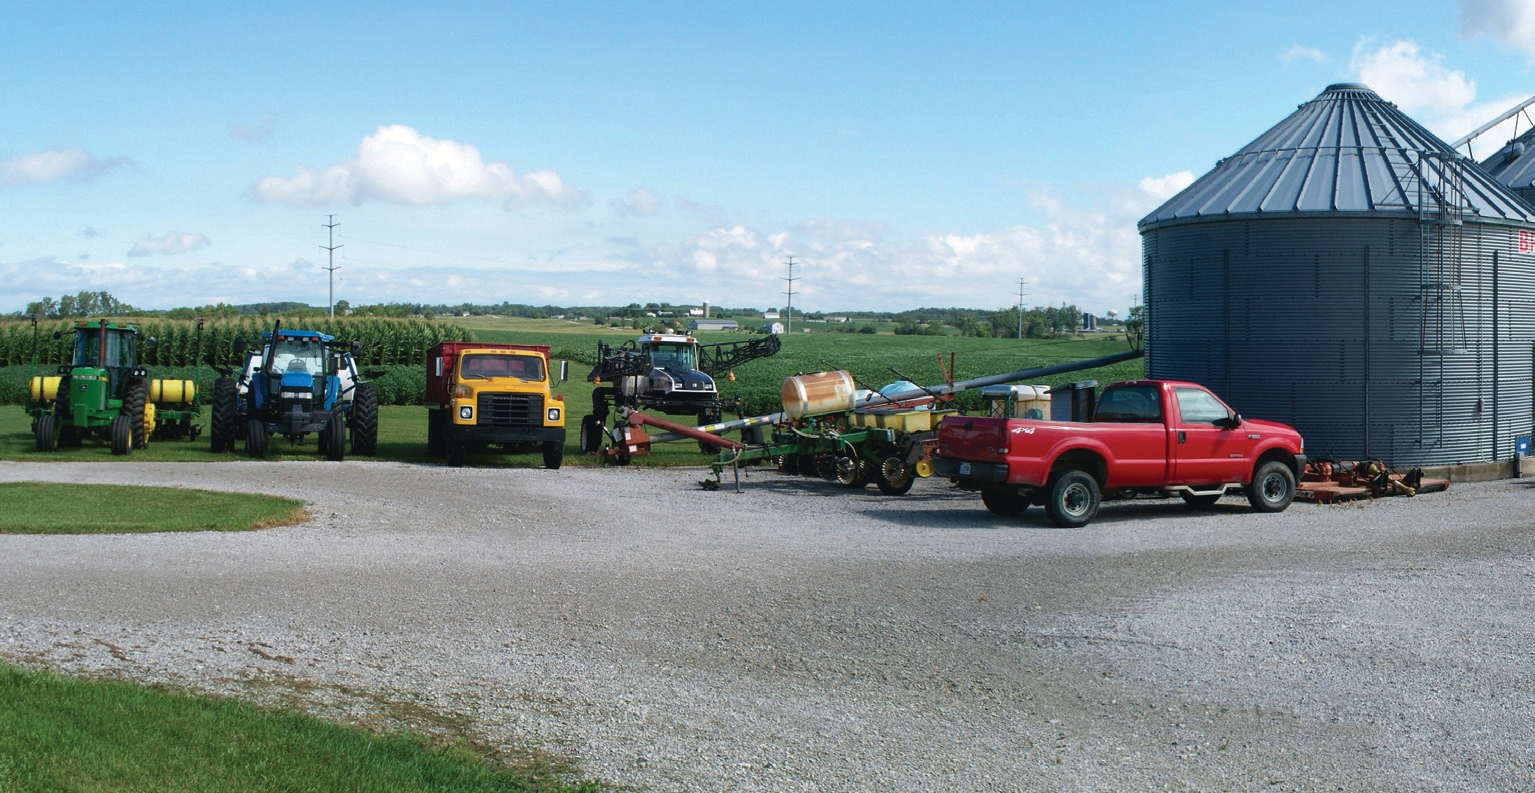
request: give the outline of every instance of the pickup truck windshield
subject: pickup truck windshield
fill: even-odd
[[[460,375],[466,379],[480,379],[513,377],[529,381],[543,381],[545,377],[542,358],[534,356],[490,354],[465,355],[460,366]]]
[[[1129,385],[1112,387],[1106,390],[1100,398],[1093,420],[1097,422],[1142,423],[1162,422],[1162,412],[1160,398],[1160,387],[1152,385]]]

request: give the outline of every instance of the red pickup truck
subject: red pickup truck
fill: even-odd
[[[1095,519],[1102,500],[1147,495],[1169,497],[1176,494],[1195,507],[1210,507],[1228,490],[1243,489],[1253,507],[1260,512],[1280,512],[1290,504],[1306,462],[1302,437],[1288,425],[1243,418],[1202,386],[1187,382],[1144,380],[1113,384],[1104,389],[1090,422],[1061,422],[1014,418],[947,416],[940,426],[933,473],[953,479],[962,489],[979,490],[986,509],[1001,516],[1017,516],[1031,505],[1043,505],[1052,523],[1062,527],[1080,527]]]

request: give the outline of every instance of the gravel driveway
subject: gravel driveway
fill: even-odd
[[[587,774],[649,790],[1528,790],[1535,786],[1535,536],[1531,482],[1456,485],[1448,493],[1256,515],[1235,497],[1200,515],[1175,500],[1113,504],[1086,530],[1055,530],[1036,508],[1020,519],[997,519],[944,481],[922,480],[907,498],[847,492],[835,484],[754,471],[741,493],[700,491],[698,469],[481,470],[349,461],[344,463],[88,464],[0,463],[0,479],[154,483],[294,495],[311,501],[312,523],[258,532],[96,536],[0,536],[0,656],[17,663],[238,693],[263,680],[325,707],[359,707],[359,692],[452,715],[493,745],[537,745],[580,758]]]

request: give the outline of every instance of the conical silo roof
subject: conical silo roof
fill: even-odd
[[[1528,200],[1535,199],[1535,128],[1506,143],[1501,149],[1481,163],[1482,168],[1495,179]]]
[[[1421,204],[1436,212],[1449,205],[1469,221],[1535,223],[1535,210],[1472,162],[1361,83],[1334,84],[1215,168],[1140,221],[1142,231],[1160,224],[1250,216],[1333,215],[1373,216],[1417,213]]]

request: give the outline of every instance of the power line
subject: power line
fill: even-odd
[[[789,337],[792,333],[792,306],[793,284],[798,279],[793,276],[793,269],[795,264],[793,255],[789,255],[787,264],[789,276],[786,278],[780,276],[780,280],[785,280],[787,283],[786,297],[787,295],[786,310],[786,314],[785,335]]]
[[[334,319],[334,271],[339,268],[334,265],[334,251],[345,246],[338,246],[334,244],[334,234],[333,229],[340,224],[334,222],[335,213],[327,215],[329,223],[321,225],[329,230],[329,246],[319,246],[329,252],[329,266],[325,268],[328,272],[329,282],[329,316]]]

